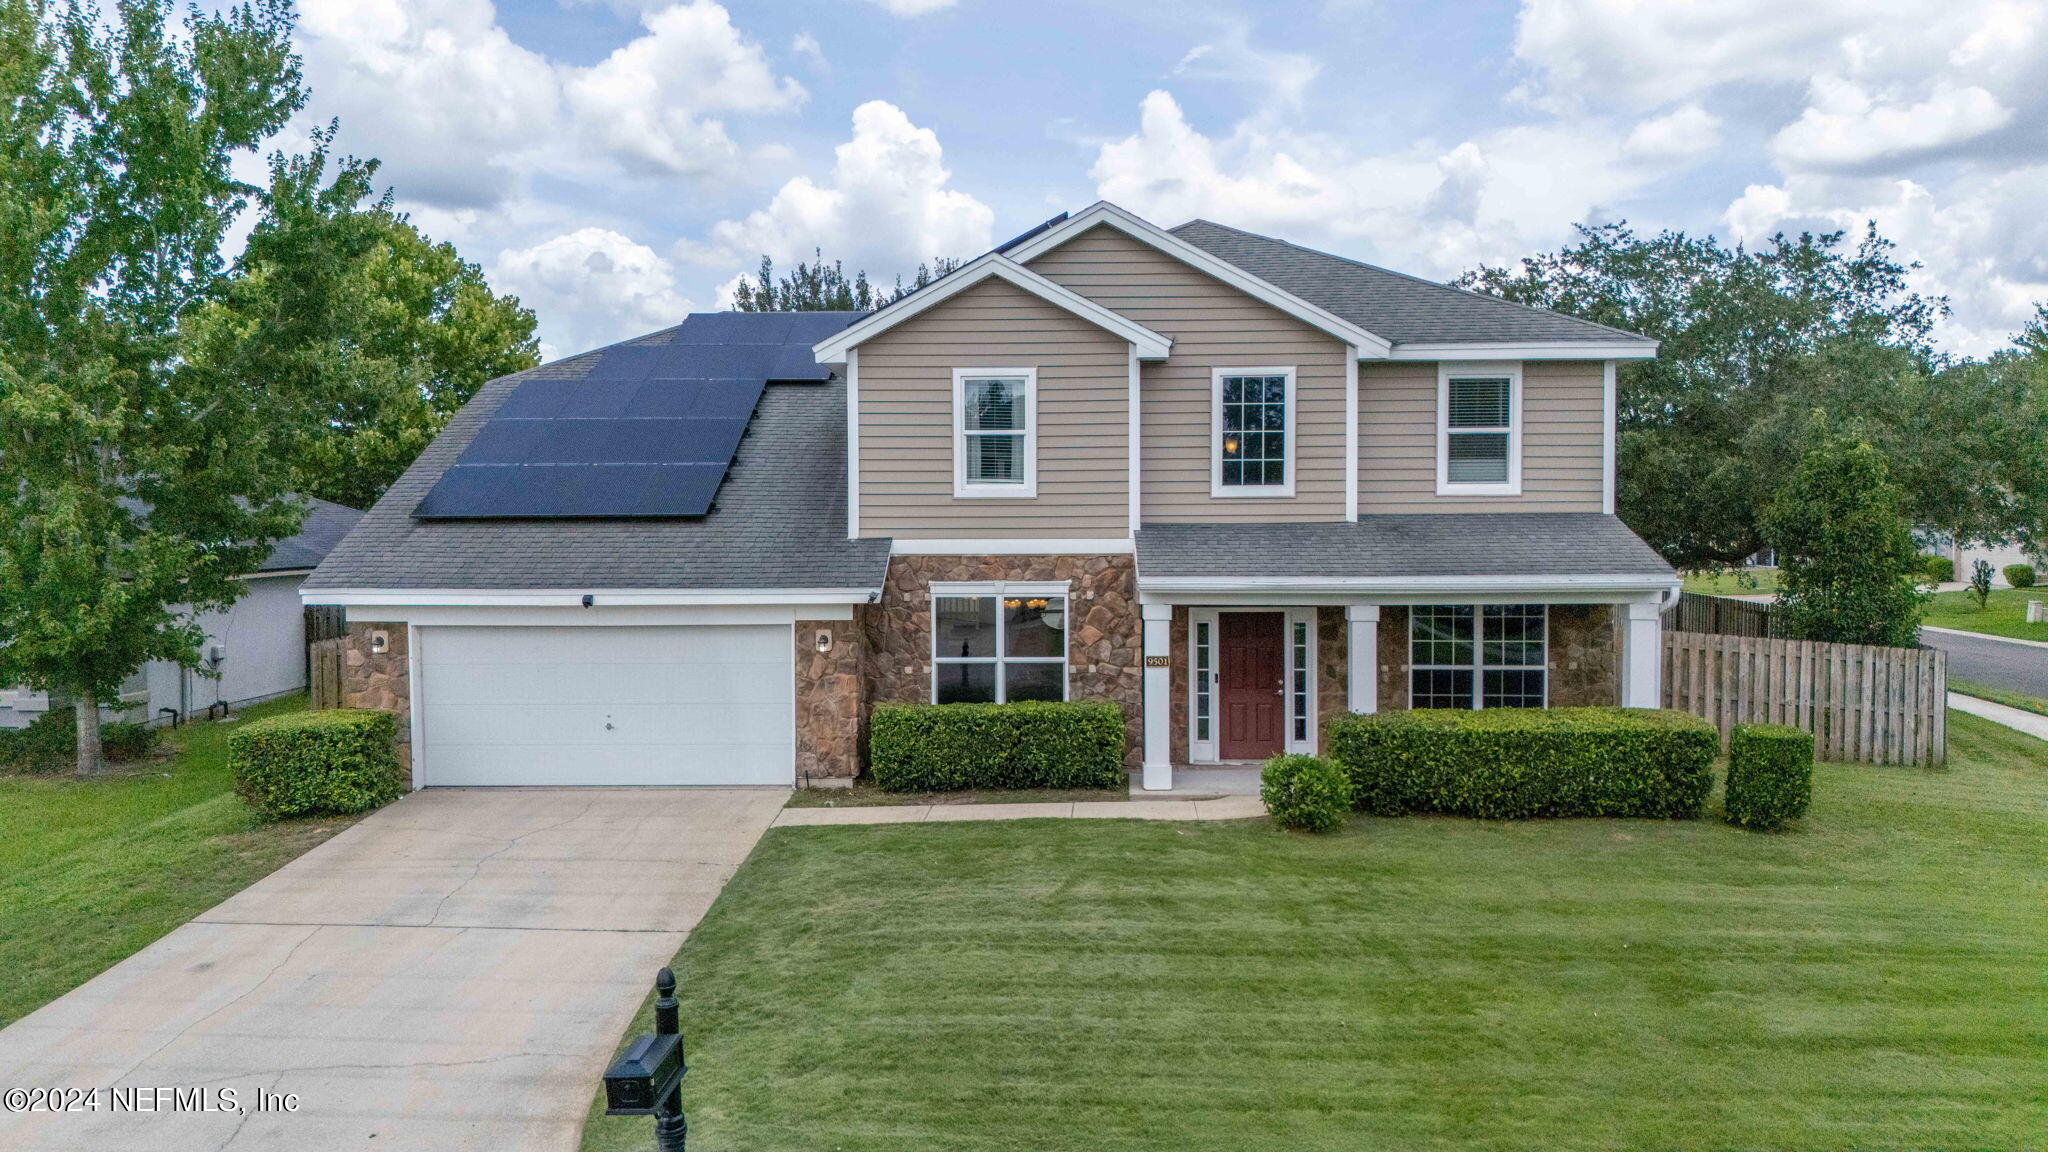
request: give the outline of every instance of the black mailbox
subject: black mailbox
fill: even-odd
[[[634,1040],[604,1075],[608,1115],[655,1115],[661,1104],[677,1091],[685,1071],[681,1037],[675,1034],[644,1034]]]

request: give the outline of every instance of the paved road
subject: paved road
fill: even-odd
[[[597,1077],[660,965],[666,963],[785,804],[783,789],[429,789],[392,804],[82,986],[0,1032],[0,1087],[232,1089],[245,1107],[261,1092],[297,1094],[297,1112],[172,1112],[168,1093],[156,1114],[111,1113],[103,1090],[99,1112],[0,1114],[0,1149],[147,1152],[363,1149],[391,1152],[574,1150]]]
[[[2048,699],[2048,649],[1982,638],[1922,630],[1922,642],[1948,652],[1948,674],[1953,679],[1964,680]]]

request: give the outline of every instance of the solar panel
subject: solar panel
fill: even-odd
[[[835,313],[721,313],[692,315],[662,343],[639,343],[606,349],[582,380],[525,380],[508,396],[415,509],[420,519],[684,517],[707,513],[767,382],[824,381],[830,372],[815,362],[810,346],[861,318],[863,313]]]

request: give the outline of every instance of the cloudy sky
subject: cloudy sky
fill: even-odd
[[[2048,290],[2048,0],[1534,0],[1452,3],[1387,0],[1123,0],[1094,4],[1000,0],[300,0],[311,124],[339,116],[347,149],[380,158],[404,209],[538,311],[548,352],[562,355],[724,305],[731,280],[765,253],[786,261],[821,249],[887,280],[936,255],[971,256],[1051,215],[1105,197],[1167,226],[1198,215],[1434,278],[1560,244],[1574,221],[1618,219],[1752,240],[1782,229],[1879,226],[1925,267],[1918,286],[1954,298],[1946,346],[1977,354],[1999,345]]]

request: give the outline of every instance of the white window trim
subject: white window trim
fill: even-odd
[[[1523,366],[1521,361],[1440,362],[1438,372],[1436,426],[1437,494],[1451,496],[1522,495],[1522,435],[1524,419],[1523,390]],[[1454,378],[1495,378],[1504,376],[1510,381],[1510,421],[1508,427],[1508,480],[1504,482],[1452,482],[1449,478],[1449,386]]]
[[[1293,366],[1219,367],[1212,369],[1211,459],[1211,497],[1229,499],[1269,499],[1294,497],[1297,455],[1297,369]],[[1280,485],[1244,485],[1226,486],[1223,482],[1223,382],[1228,377],[1266,376],[1279,375],[1285,377],[1284,444],[1284,483]]]
[[[1191,607],[1184,656],[1187,709],[1186,729],[1189,763],[1220,763],[1222,716],[1221,683],[1223,676],[1223,658],[1220,637],[1220,616],[1225,613],[1280,613],[1283,617],[1282,672],[1286,689],[1283,695],[1284,752],[1317,755],[1320,736],[1320,639],[1317,606],[1305,605],[1294,606],[1249,604],[1224,607]],[[1296,623],[1307,625],[1309,688],[1306,700],[1308,738],[1302,741],[1294,738],[1293,675],[1294,631]],[[1198,627],[1206,624],[1210,631],[1210,737],[1199,739],[1196,664]]]
[[[929,584],[927,611],[932,622],[929,640],[931,674],[928,695],[932,703],[938,703],[938,671],[940,664],[978,663],[998,666],[994,684],[998,703],[1006,696],[1000,665],[1004,663],[1058,663],[1061,667],[1062,700],[1071,699],[1071,650],[1075,604],[1070,583],[985,581],[981,582],[934,582]],[[1055,657],[1014,657],[1003,655],[1005,635],[1000,603],[996,617],[995,654],[987,657],[940,657],[937,649],[936,600],[941,597],[1053,597],[1062,597],[1066,602],[1067,627],[1062,629],[1062,653]]]
[[[952,407],[953,413],[954,494],[956,498],[1030,499],[1037,497],[1037,478],[1036,455],[1038,431],[1037,404],[1037,368],[1008,366],[955,368],[953,374]],[[967,477],[965,441],[967,433],[964,424],[964,387],[967,379],[993,378],[1021,378],[1025,381],[1024,478],[1022,484],[970,483]]]
[[[1408,648],[1404,654],[1403,667],[1407,680],[1402,687],[1411,704],[1414,696],[1413,672],[1439,670],[1473,672],[1471,710],[1484,710],[1484,677],[1487,670],[1507,670],[1526,671],[1533,667],[1543,671],[1542,708],[1549,708],[1551,637],[1552,622],[1549,605],[1496,603],[1463,605],[1471,608],[1474,627],[1472,646],[1472,661],[1468,664],[1414,664],[1413,659],[1417,613],[1411,609],[1408,615]],[[1485,609],[1491,606],[1543,607],[1543,658],[1539,665],[1487,665],[1484,660],[1484,627]]]

